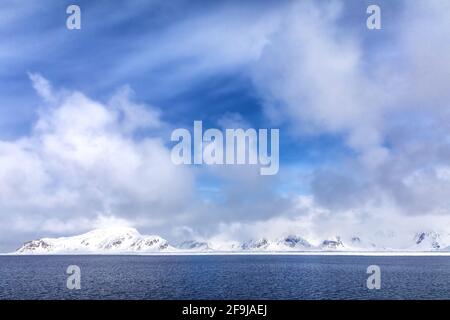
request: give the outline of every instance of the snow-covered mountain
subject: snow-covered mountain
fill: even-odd
[[[343,243],[340,238],[341,237],[336,237],[336,239],[334,240],[323,240],[321,244],[320,243],[320,248],[322,249],[333,250],[346,248],[345,247]]]
[[[192,240],[187,240],[189,241],[184,241],[176,245],[176,248],[182,250],[205,251],[209,251],[212,250],[207,242],[198,241]]]
[[[450,251],[450,234],[442,234],[432,231],[423,231],[415,233],[406,244],[400,247],[394,245],[395,236],[391,233],[378,233],[373,237],[353,236],[349,238],[344,238],[339,236],[331,237],[325,237],[321,240],[310,241],[298,235],[291,235],[275,239],[263,238],[241,242],[232,241],[228,244],[191,240],[181,242],[177,244],[171,244],[166,240],[156,235],[142,235],[134,228],[121,227],[115,228],[97,229],[77,236],[57,238],[43,238],[27,242],[17,249],[16,254],[131,254],[159,253],[161,252],[176,253],[227,251],[232,252],[327,252],[331,251],[350,252],[387,251],[418,252],[440,251],[445,252]]]
[[[301,237],[293,235],[289,235],[289,236],[273,240],[265,238],[254,240],[247,241],[234,246],[230,249],[242,250],[247,251],[303,251],[312,249],[313,247],[309,242]]]
[[[169,251],[175,250],[165,239],[155,235],[141,235],[135,228],[125,228],[115,228],[97,229],[84,234],[70,237],[54,238],[44,238],[27,242],[15,252],[22,254],[77,253],[139,253]]]
[[[429,231],[431,232],[421,232],[417,233],[414,237],[414,241],[415,243],[412,247],[412,249],[421,250],[437,250],[441,249],[441,242],[442,242],[441,238],[439,234],[433,231]]]

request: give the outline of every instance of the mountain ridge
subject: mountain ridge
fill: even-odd
[[[236,242],[225,245],[219,245],[205,241],[188,240],[173,244],[158,235],[142,235],[135,228],[123,227],[95,229],[83,234],[67,237],[37,239],[26,242],[12,254],[135,254],[158,253],[229,252],[363,252],[374,252],[378,251],[389,252],[449,252],[450,243],[443,240],[441,235],[434,231],[418,232],[412,237],[410,246],[403,248],[388,247],[376,244],[371,241],[366,241],[359,236],[354,236],[346,240],[339,236],[326,238],[314,243],[301,236],[292,234],[274,239],[267,238],[253,239],[243,242]]]

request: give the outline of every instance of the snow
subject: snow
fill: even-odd
[[[120,228],[114,228],[96,229],[81,235],[71,237],[53,238],[43,238],[38,240],[34,240],[26,243],[15,252],[26,254],[67,253],[123,253],[131,252],[140,253],[160,251],[169,251],[175,249],[164,239],[155,235],[149,235],[143,236],[135,228]]]
[[[329,254],[386,255],[425,255],[433,253],[438,253],[444,255],[450,255],[450,234],[442,234],[432,231],[419,231],[412,236],[409,246],[399,247],[392,245],[386,245],[388,240],[394,240],[395,236],[389,232],[387,237],[366,238],[357,234],[345,240],[339,236],[329,237],[319,241],[311,242],[301,236],[293,235],[274,239],[264,238],[242,242],[233,241],[228,244],[217,244],[193,240],[184,241],[174,245],[158,235],[141,235],[136,229],[127,227],[96,229],[83,234],[69,237],[53,238],[45,238],[28,241],[13,254],[249,254]]]

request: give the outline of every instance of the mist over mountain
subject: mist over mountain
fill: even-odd
[[[251,240],[243,242],[231,242],[227,244],[221,244],[202,241],[188,240],[175,244],[170,243],[158,235],[141,235],[136,229],[127,227],[111,228],[96,229],[83,234],[69,237],[37,239],[24,243],[14,254],[125,254],[180,253],[199,252],[203,253],[226,252],[331,252],[335,251],[346,252],[374,252],[378,251],[395,252],[435,252],[448,250],[450,243],[450,235],[441,235],[435,232],[419,232],[412,236],[410,244],[404,247],[387,247],[372,241],[365,241],[364,237],[356,236],[349,239],[343,239],[338,236],[332,239],[328,238],[318,242],[311,242],[301,236],[293,235],[275,239],[264,238]]]

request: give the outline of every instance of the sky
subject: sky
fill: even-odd
[[[7,0],[0,3],[0,252],[12,251],[26,241],[37,237],[74,235],[95,228],[119,225],[135,226],[141,233],[158,234],[170,240],[191,239],[225,241],[296,234],[319,240],[336,236],[395,234],[404,242],[421,230],[450,232],[450,89],[450,3],[446,1],[187,1],[66,1],[46,0],[31,2]],[[202,120],[205,128],[276,128],[280,130],[280,170],[275,176],[261,176],[256,166],[178,166],[171,163],[171,132],[178,127],[192,130],[194,120]],[[81,30],[66,29],[66,7],[76,3],[81,9]],[[373,3],[381,8],[381,30],[368,30],[366,8]]]

